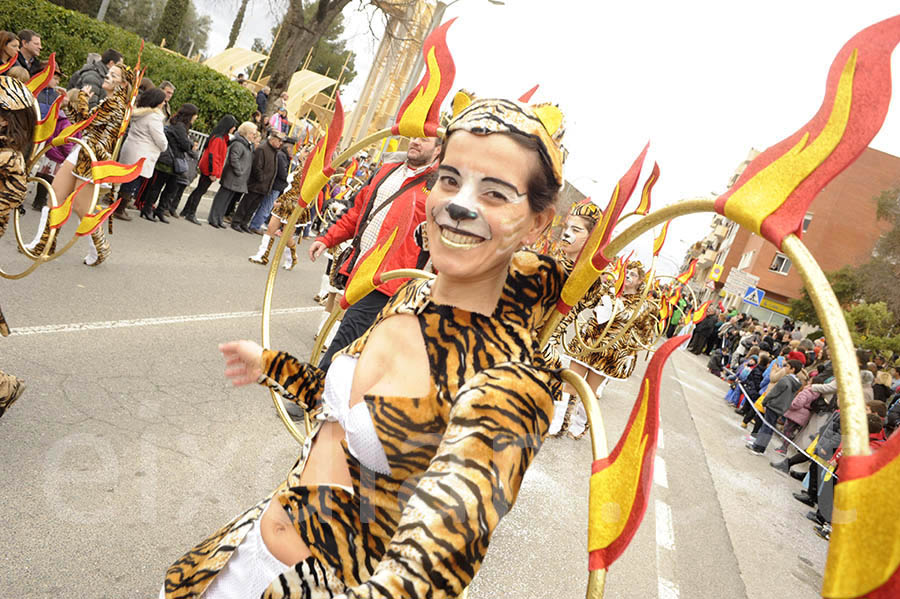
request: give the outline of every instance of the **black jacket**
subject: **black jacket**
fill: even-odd
[[[272,190],[281,193],[286,189],[288,184],[287,179],[289,172],[290,158],[286,150],[284,144],[276,155],[276,173],[274,181],[272,185]]]
[[[248,192],[262,194],[266,194],[272,189],[277,170],[277,158],[276,156],[279,152],[270,144],[267,139],[259,144],[253,153],[253,161],[249,179],[247,185]]]
[[[32,60],[31,65],[28,64],[23,54],[19,52],[16,62],[16,66],[20,66],[28,71],[29,75],[33,76],[41,72],[41,62],[38,56]]]
[[[256,96],[256,101],[259,112],[264,115],[266,111],[268,97],[261,89]]]
[[[752,369],[743,383],[743,386],[750,400],[754,401],[759,398],[761,384],[764,377],[765,368],[761,368],[757,365]]]
[[[165,126],[165,132],[168,144],[167,148],[160,156],[158,161],[169,166],[173,166],[175,158],[184,158],[187,152],[192,149],[193,144],[188,135],[186,126],[181,122]]]

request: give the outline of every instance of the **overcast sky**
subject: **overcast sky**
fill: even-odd
[[[662,172],[652,200],[656,207],[681,199],[725,191],[725,184],[752,146],[761,150],[783,139],[809,120],[821,105],[828,68],[840,47],[860,29],[900,12],[897,1],[761,0],[754,2],[692,1],[601,2],[590,0],[507,0],[504,6],[494,6],[486,0],[460,0],[448,8],[444,19],[459,17],[447,37],[457,68],[454,90],[463,87],[481,96],[517,97],[535,84],[541,85],[532,102],[555,101],[566,115],[567,179],[604,206],[614,186],[648,140],[651,144],[645,170],[658,160]],[[360,0],[355,0],[345,9],[349,45],[356,53],[357,80],[344,91],[345,107],[353,104],[363,84],[377,44],[369,31],[369,14],[359,10]],[[664,253],[679,262],[687,245],[706,234],[708,217],[674,220]],[[271,12],[271,0],[253,0],[238,45],[249,47],[254,37],[266,37],[276,18]],[[885,124],[872,147],[900,156],[900,116],[895,97]],[[212,55],[224,48],[234,11],[216,10],[208,51]],[[900,52],[894,52],[893,73],[900,74]],[[647,254],[652,241],[642,241]]]

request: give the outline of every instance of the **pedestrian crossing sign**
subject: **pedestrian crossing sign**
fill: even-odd
[[[714,264],[710,270],[708,278],[713,281],[719,282],[721,276],[724,269],[723,265],[719,264]]]
[[[759,307],[762,300],[765,294],[765,291],[761,289],[753,287],[748,287],[743,297],[743,301],[751,305]]]

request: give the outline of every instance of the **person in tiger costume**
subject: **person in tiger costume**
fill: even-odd
[[[82,131],[82,138],[93,151],[98,161],[115,160],[114,154],[122,125],[130,104],[135,75],[131,68],[122,63],[109,68],[102,86],[108,95],[91,111],[88,107],[90,96],[89,91],[81,90],[74,105],[70,106],[70,121],[75,122],[81,121],[96,113],[95,119]],[[91,181],[91,158],[77,144],[56,173],[52,186],[57,197],[62,201],[84,181]],[[110,246],[103,233],[102,227],[98,227],[91,235],[91,243],[88,254],[83,262],[89,266],[97,266],[107,259],[110,253]],[[73,202],[73,210],[80,219],[88,212],[93,192],[93,184],[88,184],[80,191]],[[41,218],[40,237],[27,246],[33,252],[41,252],[49,234],[48,208],[44,207]],[[101,187],[110,187],[106,183]]]
[[[565,271],[553,258],[518,248],[532,244],[551,219],[562,180],[562,116],[554,106],[485,99],[457,107],[443,147],[437,181],[426,202],[426,232],[437,278],[406,282],[391,299],[365,334],[336,356],[327,373],[284,352],[265,350],[249,340],[220,345],[226,360],[226,374],[235,385],[262,382],[308,411],[315,425],[288,477],[276,490],[176,561],[167,571],[161,598],[337,598],[458,597],[478,571],[496,525],[513,505],[525,472],[544,440],[560,385],[558,370],[546,368],[538,342],[539,328],[559,300]]]
[[[27,163],[31,157],[37,116],[35,111],[36,101],[32,94],[22,82],[7,76],[0,76],[0,238],[4,235],[14,210],[18,209],[27,194]],[[13,375],[0,370],[0,417],[21,396],[25,389],[24,381]],[[0,306],[0,336],[6,337],[11,333]]]
[[[573,204],[563,226],[563,231],[558,244],[551,244],[554,248],[551,254],[562,264],[567,275],[571,273],[577,259],[593,229],[601,215],[601,210],[589,197]],[[585,295],[567,314],[554,331],[548,344],[544,349],[545,358],[548,364],[563,364],[563,358],[567,362],[564,334],[573,324],[578,315],[593,309],[608,290],[608,281],[612,276],[607,269]],[[560,436],[568,431],[563,427],[565,415],[572,413],[569,407],[570,401],[576,410],[584,410],[583,406],[571,399],[573,392],[569,385],[565,385],[562,399],[554,403],[554,416],[548,433],[552,436]]]
[[[557,343],[571,360],[570,368],[584,378],[599,398],[611,379],[627,379],[635,368],[638,352],[648,347],[658,336],[656,316],[659,310],[656,298],[644,293],[644,285],[649,285],[643,266],[639,261],[626,262],[623,286],[619,295],[615,291],[615,275],[609,270],[605,271],[591,289],[583,303],[570,311],[571,317],[558,328]],[[587,416],[582,403],[570,393],[564,393],[561,403],[557,404],[554,421],[560,428],[553,433],[558,436],[565,434],[577,441],[587,433]]]

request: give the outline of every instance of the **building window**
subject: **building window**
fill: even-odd
[[[768,270],[786,275],[789,271],[791,266],[791,260],[785,255],[777,252]]]
[[[807,232],[808,229],[812,220],[813,216],[811,213],[807,213],[804,217],[802,225],[802,231],[803,233]]]
[[[740,262],[737,268],[738,270],[742,270],[750,265],[752,261],[753,257],[754,251],[750,251],[743,254],[741,258]]]

